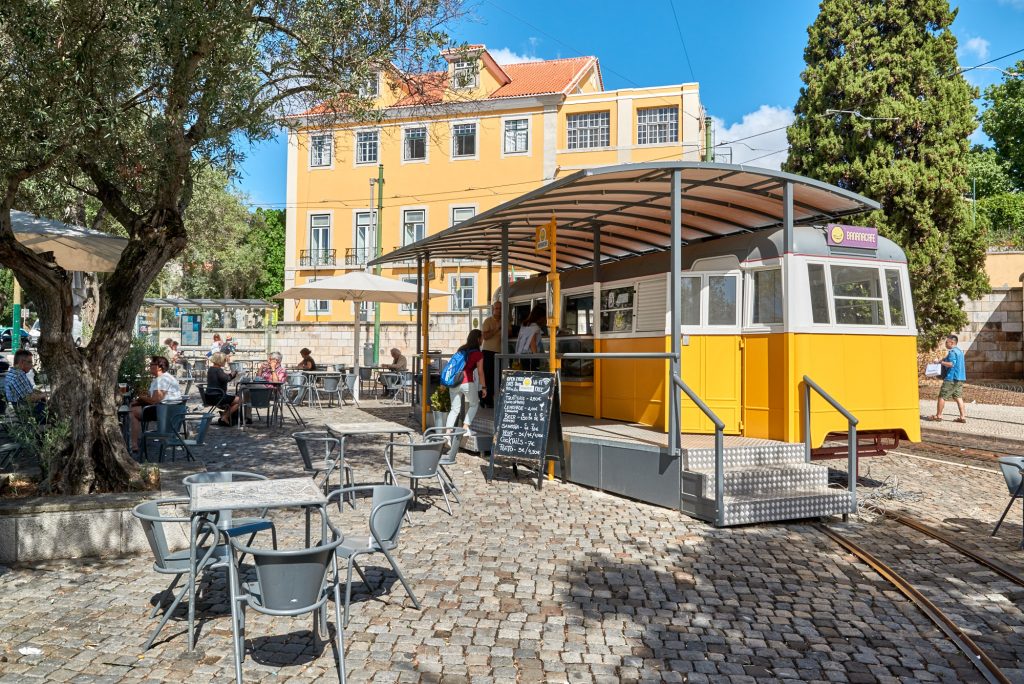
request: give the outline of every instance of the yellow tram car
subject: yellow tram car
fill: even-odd
[[[879,235],[867,245],[847,246],[827,232],[852,228],[828,225],[795,227],[793,252],[784,255],[782,229],[740,234],[682,247],[682,378],[726,424],[726,434],[791,442],[804,441],[801,403],[804,376],[810,377],[859,419],[858,435],[879,445],[920,440],[915,323],[905,254],[895,243]],[[670,352],[669,253],[659,252],[601,264],[561,273],[561,320],[557,337],[558,352]],[[562,361],[562,408],[563,412],[641,424],[668,431],[668,360],[607,359]],[[545,279],[541,276],[511,283],[508,296],[513,327],[524,318],[532,305],[545,301]],[[846,433],[846,419],[818,398],[812,401],[811,447],[820,448],[830,433]],[[683,433],[713,433],[709,419],[684,398],[681,417]]]

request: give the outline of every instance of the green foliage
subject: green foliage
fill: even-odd
[[[846,188],[881,202],[882,210],[859,217],[856,222],[879,227],[882,234],[898,243],[907,254],[921,346],[931,347],[939,337],[967,323],[960,305],[961,294],[973,299],[988,289],[984,270],[985,243],[981,222],[971,222],[966,193],[968,138],[975,128],[974,90],[958,72],[955,37],[949,28],[955,16],[947,0],[824,0],[815,22],[809,27],[801,94],[795,108],[796,119],[787,132],[791,149],[785,169]],[[856,111],[862,116],[837,113],[828,110]]]
[[[992,196],[1011,192],[1014,188],[1007,172],[1008,166],[1004,161],[1000,159],[994,149],[975,146],[971,150],[968,156],[968,174],[969,192],[973,193],[976,199],[981,199]]]
[[[978,219],[987,225],[989,233],[989,244],[996,246],[1009,247],[1024,249],[1024,193],[1006,193],[985,198],[979,201],[977,207]]]
[[[281,292],[284,287],[285,257],[285,210],[261,209],[256,210],[251,219],[251,226],[246,237],[246,243],[259,255],[262,266],[258,279],[252,284],[249,295],[251,298],[268,299]]]
[[[127,384],[138,392],[142,392],[148,388],[151,379],[148,373],[149,358],[155,355],[168,356],[168,350],[160,344],[151,342],[147,336],[137,336],[132,339],[131,344],[121,363],[118,373],[118,382]]]
[[[1013,184],[1017,189],[1024,190],[1024,109],[1024,78],[1006,75],[1001,83],[990,86],[985,90],[984,97],[987,107],[981,115],[982,127],[985,133],[992,139],[996,153],[1006,165],[1008,174]],[[1020,60],[1015,66],[1007,70],[1018,74],[1024,74],[1024,60]]]
[[[23,400],[14,406],[14,419],[7,424],[7,431],[20,446],[22,453],[39,460],[43,482],[48,480],[55,461],[64,449],[71,434],[71,422],[66,418],[59,417],[47,407],[44,411],[44,423],[37,422],[33,404]]]
[[[430,404],[432,411],[446,413],[451,411],[451,397],[448,387],[440,384],[430,396]]]

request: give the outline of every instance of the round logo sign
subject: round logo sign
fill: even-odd
[[[831,238],[834,243],[842,243],[845,237],[844,231],[842,227],[838,226],[834,226],[831,230]]]

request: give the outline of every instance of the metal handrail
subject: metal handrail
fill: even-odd
[[[816,392],[848,421],[848,489],[856,512],[857,450],[857,427],[859,420],[836,400],[808,376],[804,374],[803,381],[805,385],[804,400],[804,418],[805,460],[809,462],[811,458],[811,389]]]
[[[714,447],[715,451],[715,499],[716,505],[715,522],[716,526],[722,526],[724,522],[724,434],[725,424],[696,394],[679,376],[671,375],[673,384],[687,395],[690,399],[713,423],[715,427]]]

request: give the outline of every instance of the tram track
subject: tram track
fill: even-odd
[[[845,534],[823,523],[813,523],[812,526],[869,566],[875,572],[888,582],[916,606],[971,662],[987,682],[1015,682],[1006,675],[988,652],[973,639],[943,610],[902,574]],[[976,564],[1019,587],[1024,588],[1024,576],[1000,562],[973,551],[946,534],[904,513],[887,511],[883,514],[885,518],[913,530],[926,537],[940,542],[944,548],[952,550]]]

